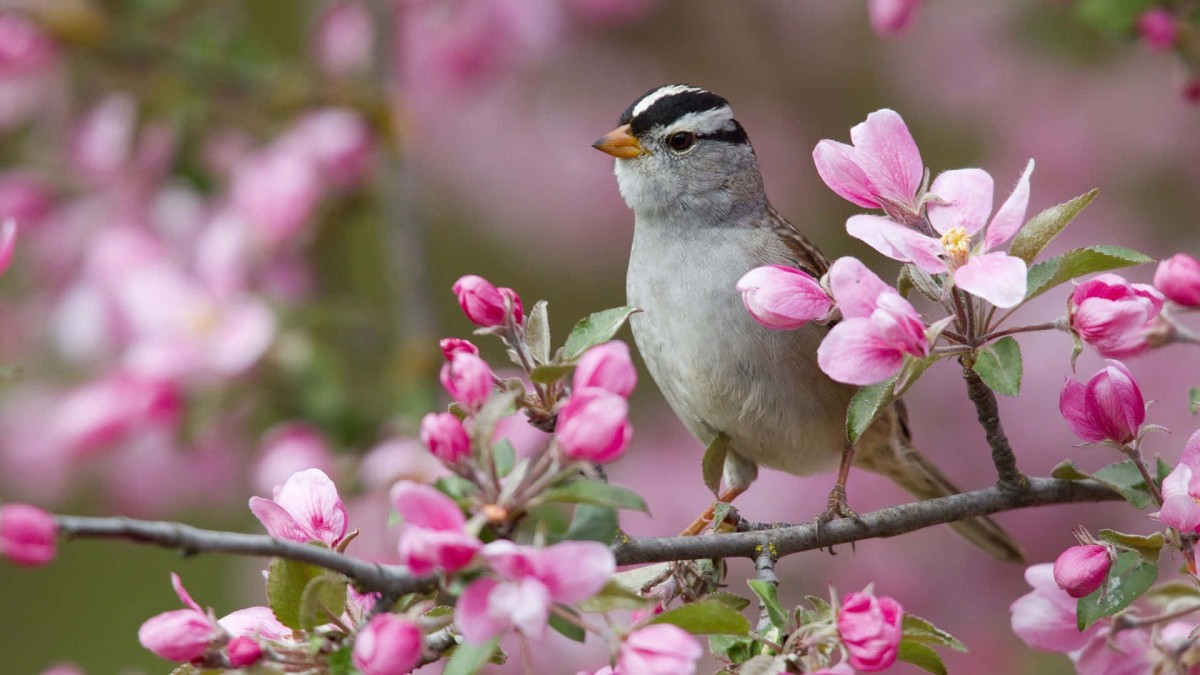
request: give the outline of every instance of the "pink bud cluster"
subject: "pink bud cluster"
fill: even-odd
[[[1152,286],[1129,282],[1117,274],[1101,274],[1077,286],[1071,295],[1068,305],[1068,315],[1072,330],[1102,355],[1112,358],[1122,358],[1143,352],[1149,347],[1148,332],[1155,325],[1164,303],[1163,295]]]
[[[1085,441],[1093,443],[1108,442],[1120,445],[1131,443],[1138,437],[1141,426],[1145,420],[1146,408],[1140,389],[1132,375],[1121,362],[1109,359],[1107,367],[1097,373],[1085,384],[1069,378],[1065,381],[1060,397],[1060,411],[1074,433]]]
[[[523,306],[519,297],[511,288],[498,288],[482,277],[475,275],[466,275],[457,280],[452,288],[466,317],[473,323],[482,327],[493,327],[505,325],[509,318],[518,326],[524,322]]]
[[[876,596],[869,589],[862,592],[848,594],[843,600],[837,616],[837,630],[842,642],[850,653],[849,662],[855,669],[866,672],[882,671],[890,667],[896,660],[902,635],[903,610],[900,604],[889,596]]]

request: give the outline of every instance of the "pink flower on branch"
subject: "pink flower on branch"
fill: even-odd
[[[848,594],[844,599],[837,617],[838,632],[850,655],[849,662],[856,669],[868,672],[880,671],[889,668],[896,660],[902,635],[903,608],[893,598],[885,596],[877,597],[869,590],[863,592]]]
[[[852,146],[826,139],[816,145],[813,156],[817,171],[827,186],[840,196],[861,207],[884,210],[906,222],[918,213],[916,198],[923,177],[924,167],[918,148],[902,118],[895,111],[884,109],[869,114],[866,120],[851,129]]]
[[[448,464],[457,464],[469,456],[471,451],[470,439],[461,420],[451,413],[429,413],[423,418],[420,428],[420,439],[435,457]]]
[[[846,257],[838,260],[831,266],[828,276],[833,295],[845,319],[830,331],[818,349],[818,363],[821,369],[834,380],[850,384],[867,385],[884,381],[901,370],[906,356],[924,357],[929,354],[930,348],[921,317],[912,305],[856,259]]]
[[[559,411],[555,433],[555,437],[565,456],[571,459],[603,463],[614,461],[622,455],[632,438],[633,430],[628,420],[628,402],[623,397],[603,389],[592,387],[573,392],[571,397]]]
[[[1162,485],[1163,505],[1160,511],[1151,515],[1163,523],[1183,533],[1200,532],[1200,431],[1196,431],[1189,439],[1179,462],[1175,468],[1164,480]]]
[[[1105,273],[1083,283],[1076,287],[1068,303],[1068,314],[1071,327],[1082,339],[1105,357],[1118,358],[1135,355],[1146,350],[1149,346],[1146,333],[1155,325],[1164,303],[1163,295],[1149,285],[1130,283],[1118,274]]]
[[[1082,648],[1102,629],[1102,623],[1097,623],[1082,632],[1078,628],[1076,618],[1076,600],[1072,598],[1056,584],[1052,564],[1046,563],[1027,567],[1025,578],[1033,590],[1012,603],[1010,607],[1012,631],[1029,646],[1042,650],[1063,653],[1073,652]]]
[[[440,348],[444,356],[447,360],[451,360],[457,352],[465,352],[479,356],[479,348],[467,340],[459,338],[445,338],[439,341]]]
[[[616,673],[635,675],[690,675],[696,672],[697,661],[704,655],[704,650],[695,637],[679,627],[669,624],[653,624],[634,631],[627,636],[621,645]]]
[[[365,675],[397,675],[409,672],[417,666],[422,656],[423,636],[419,627],[413,622],[393,614],[384,613],[375,616],[356,634],[352,656],[353,664]]]
[[[573,389],[577,391],[590,387],[596,387],[626,398],[630,396],[637,383],[637,371],[633,364],[628,346],[623,342],[614,340],[594,347],[586,351],[580,359],[573,376]]]
[[[226,651],[230,664],[235,668],[241,668],[255,664],[262,657],[263,649],[255,639],[245,636],[240,636],[231,640],[227,646]]]
[[[1108,549],[1104,546],[1093,544],[1073,546],[1065,550],[1056,560],[1053,569],[1055,583],[1073,598],[1081,598],[1091,594],[1103,584],[1112,565],[1112,559]]]
[[[928,205],[928,219],[938,236],[929,236],[881,216],[859,215],[851,217],[846,224],[848,232],[890,258],[914,264],[931,274],[950,273],[958,287],[1001,308],[1013,307],[1025,299],[1027,267],[1022,259],[992,250],[1009,241],[1023,225],[1029,197],[1029,179],[1035,163],[1031,160],[1008,198],[988,223],[993,203],[993,180],[987,172],[979,169],[963,169],[944,172],[937,177],[929,192],[938,198]],[[987,230],[980,246],[975,247],[971,239],[986,226]]]
[[[1151,51],[1162,52],[1170,50],[1175,44],[1178,33],[1178,27],[1174,15],[1168,10],[1162,7],[1156,7],[1146,11],[1138,18],[1136,28],[1143,41]]]
[[[224,637],[225,633],[212,616],[198,605],[187,592],[177,574],[171,573],[172,583],[179,598],[188,608],[161,613],[145,621],[139,629],[138,638],[142,646],[163,659],[179,662],[191,662],[201,659],[216,642]]]
[[[1183,253],[1179,253],[1159,263],[1154,276],[1153,285],[1169,300],[1185,307],[1200,307],[1200,261],[1193,257]]]
[[[320,429],[306,422],[292,421],[277,425],[266,432],[262,440],[262,452],[253,469],[253,482],[257,490],[263,492],[273,491],[275,486],[283,484],[291,475],[306,469],[319,469],[327,474],[333,473],[334,459],[329,446]]]
[[[11,503],[0,506],[0,554],[18,564],[28,566],[38,566],[48,564],[55,558],[56,550],[57,524],[51,514],[35,506],[19,503]]]
[[[482,544],[476,537],[465,530],[466,520],[460,507],[449,497],[432,487],[402,480],[392,487],[390,497],[392,505],[404,520],[398,546],[400,559],[414,575],[424,575],[439,571],[454,573],[468,566],[474,559]]]
[[[348,532],[346,510],[335,485],[323,471],[314,468],[294,473],[282,486],[276,486],[272,500],[252,496],[248,506],[272,537],[304,543],[312,541],[320,541],[334,548]]]
[[[477,355],[463,351],[452,354],[447,364],[442,365],[439,377],[442,385],[454,400],[470,409],[477,409],[486,401],[493,391],[495,378],[489,364]]]
[[[815,278],[802,270],[782,265],[770,265],[755,268],[739,279],[735,287],[741,294],[746,308],[754,319],[765,327],[773,329],[796,329],[811,321],[818,321],[826,318],[833,307],[833,301]]]
[[[476,275],[467,275],[460,278],[453,284],[452,288],[466,317],[475,324],[484,327],[501,326],[505,324],[510,304],[514,321],[518,325],[523,322],[523,307],[518,295],[511,288],[497,288],[485,279]]]
[[[1141,426],[1145,420],[1145,403],[1139,388],[1128,369],[1119,361],[1109,360],[1107,366],[1092,377],[1086,385],[1067,377],[1060,395],[1060,411],[1074,433],[1084,441],[1095,443],[1107,441],[1121,445],[1127,444],[1137,438]]]

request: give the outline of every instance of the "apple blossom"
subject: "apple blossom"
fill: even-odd
[[[39,176],[23,170],[13,170],[0,173],[0,220],[14,219],[21,228],[39,223],[49,214],[53,206],[53,196],[50,186]]]
[[[627,398],[630,396],[637,383],[637,372],[631,359],[628,344],[615,340],[588,349],[579,360],[573,376],[573,389],[577,391],[590,387],[596,387]]]
[[[1073,598],[1081,598],[1091,594],[1102,585],[1112,564],[1112,558],[1107,547],[1095,544],[1073,546],[1065,550],[1055,561],[1053,569],[1055,583]]]
[[[255,664],[261,657],[263,653],[262,648],[257,641],[250,637],[240,636],[232,639],[226,647],[227,656],[231,666],[239,668]]]
[[[369,7],[361,0],[337,0],[323,9],[317,20],[313,38],[312,50],[317,64],[326,75],[337,77],[361,76],[368,74],[372,64],[376,37],[374,21]]]
[[[704,650],[696,639],[686,631],[671,624],[653,624],[632,632],[623,640],[618,656],[618,665],[615,672],[624,675],[690,675],[696,672],[697,661],[703,656]]]
[[[57,525],[52,514],[32,505],[19,503],[0,504],[0,554],[18,564],[29,566],[45,565],[53,560],[56,554]]]
[[[392,505],[404,520],[398,546],[401,561],[416,575],[424,575],[439,571],[454,573],[470,564],[483,544],[477,538],[465,531],[466,520],[459,506],[449,497],[432,487],[402,480],[391,487],[390,498]]]
[[[1009,241],[1022,226],[1029,198],[1029,179],[1035,163],[1030,160],[1012,192],[988,223],[993,201],[993,179],[982,169],[964,169],[947,171],[936,177],[929,192],[938,198],[928,205],[928,220],[938,236],[929,236],[887,218],[871,215],[853,215],[846,223],[848,232],[890,258],[911,263],[932,274],[950,273],[958,287],[1001,308],[1014,307],[1024,299],[1027,288],[1025,260],[993,250]],[[981,246],[975,247],[971,239],[987,225]]]
[[[782,265],[770,265],[756,268],[740,278],[736,286],[748,311],[756,321],[765,327],[775,329],[796,329],[808,322],[826,318],[833,306],[833,301],[817,280],[805,271]]]
[[[868,0],[868,9],[869,17],[872,28],[877,35],[885,37],[899,35],[905,32],[910,24],[913,16],[920,3],[920,0]]]
[[[1073,652],[1084,647],[1104,627],[1099,623],[1094,624],[1084,631],[1079,630],[1076,619],[1076,600],[1072,598],[1055,583],[1052,563],[1043,563],[1026,568],[1025,579],[1034,590],[1014,601],[1010,607],[1012,630],[1019,638],[1032,647],[1041,650],[1064,653]]]
[[[319,173],[320,177],[342,187],[349,187],[361,181],[368,171],[374,144],[368,122],[357,112],[349,108],[329,107],[308,113],[297,121],[289,131],[276,142],[276,147],[283,148],[307,158]]]
[[[486,401],[493,391],[495,377],[489,365],[479,356],[463,351],[456,353],[442,366],[439,377],[442,385],[455,401],[471,409],[477,409]]]
[[[201,608],[187,592],[177,574],[171,573],[172,584],[179,598],[189,608],[160,613],[144,622],[139,629],[138,638],[142,646],[163,659],[180,662],[191,662],[199,659],[224,635],[224,631],[213,619],[210,614]]]
[[[1178,28],[1175,17],[1168,9],[1161,7],[1154,7],[1141,14],[1137,21],[1136,28],[1143,41],[1151,51],[1161,52],[1170,50],[1175,44],[1178,33]]]
[[[918,148],[902,118],[895,111],[884,109],[869,114],[866,120],[851,129],[852,146],[826,139],[819,142],[814,149],[813,156],[817,171],[827,186],[840,196],[859,206],[874,209],[882,208],[890,213],[897,210],[909,215],[917,213],[916,195],[922,179],[924,168]]]
[[[839,636],[849,652],[849,662],[855,669],[870,672],[885,670],[895,662],[902,636],[903,609],[897,601],[887,596],[877,597],[869,590],[849,594],[844,598],[837,616],[837,625]]]
[[[1185,307],[1200,307],[1200,261],[1193,257],[1183,253],[1179,253],[1159,263],[1154,276],[1153,285],[1169,300]]]
[[[479,355],[479,348],[467,340],[459,338],[445,338],[439,341],[439,345],[444,356],[449,361],[455,353],[464,352]]]
[[[514,322],[520,325],[523,321],[523,309],[519,296],[510,288],[497,288],[485,279],[476,275],[467,275],[460,278],[453,284],[452,288],[466,317],[477,325],[485,327],[501,326],[505,323],[507,315],[506,301],[511,304]]]
[[[183,397],[178,384],[170,379],[121,370],[67,392],[59,398],[51,414],[51,435],[56,443],[75,456],[90,454],[108,448],[115,442],[133,433],[153,429],[174,429],[179,422],[182,413]]]
[[[1160,511],[1150,515],[1158,518],[1162,523],[1185,533],[1200,532],[1200,431],[1196,431],[1189,439],[1178,464],[1162,482],[1163,505]]]
[[[306,422],[294,421],[280,424],[268,430],[263,436],[261,453],[253,468],[253,483],[259,492],[273,492],[274,486],[282,484],[295,473],[310,468],[319,469],[327,474],[333,473],[334,459],[330,448],[320,429]]]
[[[419,664],[422,655],[423,637],[420,628],[413,622],[393,614],[383,613],[373,617],[356,635],[351,659],[357,669],[365,675],[399,675],[409,672]]]
[[[471,449],[470,440],[462,422],[458,417],[450,413],[428,413],[422,420],[420,428],[420,439],[434,456],[448,464],[457,464],[470,455]]]
[[[280,623],[271,608],[263,606],[254,606],[234,611],[216,621],[219,626],[234,638],[243,637],[259,638],[275,642],[292,642],[294,637],[294,631]]]
[[[1105,368],[1094,375],[1086,385],[1067,377],[1060,395],[1060,412],[1074,433],[1085,441],[1093,443],[1108,441],[1118,444],[1127,444],[1137,438],[1139,430],[1145,419],[1146,407],[1139,387],[1126,367],[1120,361],[1108,360]]]
[[[272,500],[254,496],[249,501],[249,508],[273,537],[304,543],[315,540],[323,542],[331,547],[336,547],[346,534],[348,527],[345,507],[332,480],[320,469],[312,468],[292,474],[281,486],[276,486]]]
[[[281,144],[242,157],[232,175],[230,189],[230,206],[235,214],[244,220],[257,241],[269,247],[277,247],[294,238],[314,214],[322,193],[322,174],[306,152],[289,144]]]
[[[555,437],[564,454],[571,459],[603,463],[614,461],[621,456],[631,440],[633,431],[628,419],[628,402],[621,396],[600,388],[587,388],[573,392],[570,398],[559,411],[555,433]]]
[[[1068,303],[1068,313],[1071,327],[1083,341],[1091,345],[1103,356],[1117,358],[1135,355],[1148,349],[1146,332],[1153,327],[1164,303],[1163,295],[1149,285],[1128,282],[1119,275],[1106,272],[1082,283],[1075,288]]]
[[[900,371],[906,356],[925,357],[930,348],[920,316],[912,305],[856,259],[847,257],[833,262],[828,275],[834,298],[844,318],[827,335],[818,349],[818,363],[821,369],[834,380],[850,384],[867,385],[883,381]]]
[[[1076,672],[1080,675],[1142,675],[1153,672],[1155,650],[1149,632],[1141,630],[1125,630],[1115,631],[1107,624],[1103,624],[1102,629],[1089,640],[1081,651],[1069,655],[1074,663]]]

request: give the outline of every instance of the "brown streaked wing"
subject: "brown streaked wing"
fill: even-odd
[[[829,267],[829,262],[825,255],[814,245],[792,224],[772,207],[768,207],[769,226],[794,255],[797,267],[806,271],[819,278],[827,272]]]

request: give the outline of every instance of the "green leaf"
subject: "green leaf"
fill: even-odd
[[[1098,190],[1094,189],[1067,202],[1046,209],[1029,220],[1017,233],[1009,247],[1009,254],[1024,260],[1027,264],[1031,264],[1040,252],[1098,196]]]
[[[720,634],[747,635],[750,630],[749,621],[738,611],[719,601],[705,599],[666,611],[654,618],[651,623],[667,623],[675,625],[693,634]]]
[[[929,273],[912,264],[904,264],[901,269],[897,282],[897,286],[903,296],[907,298],[909,289],[914,288],[929,300],[939,302],[941,291]]]
[[[1033,266],[1028,270],[1027,281],[1028,289],[1023,303],[1069,280],[1085,275],[1153,262],[1151,258],[1140,253],[1123,247],[1104,245],[1075,249]]]
[[[577,604],[580,611],[591,613],[604,613],[619,609],[643,609],[649,604],[648,600],[616,580],[610,580],[596,595]]]
[[[1007,336],[981,348],[972,368],[989,388],[998,393],[1012,397],[1017,396],[1020,390],[1022,375],[1022,359],[1019,345],[1013,337]]]
[[[1051,477],[1058,479],[1072,481],[1088,480],[1091,476],[1076,467],[1071,460],[1065,460],[1054,467],[1051,472]]]
[[[894,386],[898,376],[881,383],[860,388],[853,397],[848,407],[846,425],[847,438],[851,444],[856,443],[884,409],[895,401]]]
[[[1103,585],[1096,591],[1078,601],[1077,608],[1077,622],[1079,630],[1083,631],[1100,619],[1112,615],[1128,606],[1150,588],[1156,580],[1158,572],[1157,565],[1144,561],[1138,553],[1131,551],[1122,551],[1117,556]]]
[[[573,518],[562,538],[569,540],[576,540],[595,541],[606,544],[613,543],[619,528],[617,511],[613,508],[608,506],[592,504],[579,504],[575,509]]]
[[[474,675],[490,660],[498,645],[498,638],[494,638],[483,645],[473,645],[466,643],[460,644],[454,648],[449,660],[446,664],[442,675]]]
[[[563,348],[563,361],[573,361],[589,348],[608,341],[613,337],[633,313],[641,310],[628,306],[623,306],[594,313],[586,317],[576,324],[569,335]]]
[[[635,594],[639,594],[651,584],[661,581],[669,576],[671,563],[654,563],[619,572],[613,576],[613,581]]]
[[[1148,536],[1125,534],[1109,529],[1103,529],[1097,534],[1100,539],[1126,549],[1130,549],[1140,554],[1146,563],[1157,564],[1160,552],[1165,543],[1165,538],[1162,532],[1156,532]]]
[[[570,621],[555,613],[551,613],[548,620],[549,626],[562,635],[576,642],[583,643],[585,640],[586,634],[583,628],[579,625]],[[563,607],[562,609],[577,617],[578,613],[568,608]]]
[[[709,636],[710,651],[715,654],[724,655],[732,664],[740,664],[755,656],[757,643],[752,637],[716,634]]]
[[[1192,415],[1196,415],[1200,410],[1200,387],[1191,387],[1188,391],[1188,401],[1189,409]]]
[[[472,439],[478,448],[485,448],[490,447],[495,428],[501,418],[515,412],[515,403],[518,396],[517,392],[509,390],[502,392],[494,393],[483,405],[473,418],[473,423],[467,427],[470,429]]]
[[[1154,4],[1154,0],[1080,0],[1075,6],[1074,11],[1079,21],[1101,32],[1120,37],[1127,37],[1132,35],[1137,19]]]
[[[714,495],[718,495],[726,458],[728,451],[730,438],[721,431],[708,445],[702,458],[702,472],[704,484]]]
[[[642,498],[630,489],[596,480],[586,479],[574,479],[548,490],[542,498],[549,502],[594,504],[639,511],[648,512],[647,506]]]
[[[724,591],[717,591],[707,594],[706,599],[715,600],[730,607],[735,610],[740,612],[750,605],[751,601],[747,598],[736,594]]]
[[[905,613],[903,619],[903,638],[925,644],[947,647],[962,652],[968,651],[966,645],[944,630],[935,626],[932,622],[917,616]]]
[[[550,331],[548,321],[548,303],[544,300],[539,300],[529,312],[525,322],[524,329],[525,340],[531,356],[537,364],[544,364],[550,362]]]
[[[758,579],[750,579],[748,584],[759,599],[761,604],[766,610],[772,625],[784,631],[788,630],[788,622],[787,613],[779,603],[777,591],[777,585]]]
[[[359,672],[353,667],[352,660],[353,645],[347,645],[329,654],[327,658],[327,666],[329,675],[354,675]]]
[[[1173,467],[1165,462],[1162,458],[1156,456],[1156,478],[1157,482],[1160,486],[1169,474],[1173,471]]]
[[[530,373],[530,379],[534,382],[540,384],[552,384],[561,380],[571,373],[577,367],[572,363],[567,364],[548,364],[536,366]]]
[[[345,610],[347,580],[340,574],[325,572],[309,580],[300,598],[298,617],[302,630],[311,630],[330,622],[331,618],[339,618]]]
[[[459,476],[453,475],[440,478],[434,483],[434,487],[454,500],[461,506],[466,503],[473,497],[476,491],[476,486],[468,480]]]
[[[319,567],[281,558],[273,558],[268,568],[267,589],[268,603],[276,617],[283,625],[296,630],[304,630],[301,620],[301,599],[309,581],[323,574],[324,570]]]
[[[897,659],[914,665],[928,672],[937,675],[947,675],[947,669],[940,655],[930,647],[923,643],[905,639],[900,642]]]
[[[502,439],[493,445],[492,451],[498,474],[502,477],[507,476],[513,469],[516,459],[515,451],[510,442],[506,439]]]
[[[1111,487],[1122,494],[1135,508],[1142,509],[1148,505],[1151,498],[1141,474],[1133,462],[1128,460],[1109,465],[1092,474],[1091,478]]]

